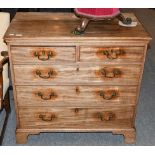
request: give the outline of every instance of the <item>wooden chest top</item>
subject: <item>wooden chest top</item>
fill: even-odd
[[[28,13],[24,13],[20,12],[22,13],[17,13],[13,20],[12,20],[11,24],[4,37],[5,41],[7,42],[20,41],[24,40],[25,41],[32,41],[32,40],[36,42],[39,41],[60,41],[61,39],[64,41],[69,41],[74,42],[94,40],[106,41],[111,40],[135,40],[148,41],[151,39],[149,35],[145,30],[134,14],[130,13],[123,14],[132,18],[133,20],[138,22],[138,26],[131,28],[123,27],[118,25],[118,20],[109,21],[105,21],[91,22],[88,27],[85,33],[85,34],[78,36],[73,34],[72,32],[75,28],[80,22],[80,20],[72,13],[31,13],[33,12]]]

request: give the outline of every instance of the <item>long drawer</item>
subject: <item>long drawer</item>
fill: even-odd
[[[14,65],[15,79],[15,84],[18,85],[49,85],[55,85],[60,84],[58,85],[75,84],[90,84],[95,85],[97,84],[102,85],[100,84],[109,85],[137,85],[138,83],[141,69],[141,65],[100,65],[102,64],[94,65],[89,63],[90,64],[81,64],[63,65],[65,66],[59,65],[28,65]]]
[[[135,105],[137,87],[133,86],[16,86],[16,91],[18,103],[18,106],[37,106],[35,107],[42,106],[51,106],[55,107],[68,106],[77,106],[81,107],[86,106],[110,106],[108,105],[115,106],[122,106]]]
[[[12,47],[11,48],[12,60],[13,64],[34,64],[34,63],[39,64],[43,64],[60,63],[70,63],[75,62],[76,56],[76,54],[75,47],[18,47],[14,46]]]
[[[82,129],[112,129],[131,128],[132,126],[132,121],[134,113],[134,108],[132,107],[116,107],[90,108],[68,108],[64,107],[62,108],[40,107],[36,108],[24,107],[19,107],[19,114],[20,128],[25,128],[30,129],[34,128],[39,129],[60,129],[58,130],[65,129],[77,129],[75,130]]]
[[[82,46],[80,49],[80,61],[83,62],[91,62],[108,63],[121,63],[125,64],[129,63],[142,63],[144,51],[144,47],[110,47],[94,47],[92,46],[88,47]]]

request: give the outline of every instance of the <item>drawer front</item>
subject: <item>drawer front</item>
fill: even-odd
[[[142,63],[143,61],[144,47],[81,47],[80,50],[80,61],[83,62],[93,62],[110,63]]]
[[[60,84],[58,85],[73,84],[84,84],[88,85],[89,84],[94,85],[98,84],[109,85],[137,85],[138,83],[141,69],[141,65],[123,65],[125,66],[117,65],[93,65],[89,64],[85,65],[79,65],[78,68],[76,64],[68,66],[66,65],[63,66],[59,65],[51,65],[51,67],[44,65],[36,66],[38,65],[14,65],[15,79],[15,84],[20,85],[28,85],[26,84],[34,85],[38,84],[45,85],[55,85]]]
[[[40,64],[55,63],[68,63],[75,62],[75,57],[76,53],[75,51],[75,47],[11,47],[11,51],[13,64],[32,64],[36,63]]]
[[[20,106],[50,106],[54,107],[69,106],[78,106],[82,107],[87,106],[110,106],[108,105],[115,106],[120,106],[135,105],[137,87],[133,86],[127,86],[129,87],[123,86],[16,86],[17,98],[19,107]]]
[[[132,126],[132,121],[134,112],[134,108],[132,107],[120,107],[114,108],[110,107],[96,108],[65,108],[67,107],[60,108],[56,108],[46,107],[42,108],[38,107],[39,108],[27,107],[19,107],[19,114],[20,128],[27,128],[48,129],[60,129],[58,130],[65,129],[95,129],[102,129],[127,128],[131,128]]]

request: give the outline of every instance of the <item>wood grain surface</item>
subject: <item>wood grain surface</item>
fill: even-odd
[[[13,64],[47,64],[56,63],[60,63],[64,64],[65,63],[71,63],[75,62],[76,58],[76,54],[75,47],[12,47],[12,54]],[[50,51],[52,53],[50,57],[50,55],[48,55]],[[35,56],[35,53],[39,54],[37,55],[39,56]]]
[[[78,36],[74,35],[72,32],[75,28],[80,22],[80,20],[76,18],[73,14],[56,13],[54,15],[49,13],[48,14],[44,13],[43,14],[39,13],[17,13],[17,14],[11,24],[11,25],[6,33],[5,38],[8,42],[15,40],[17,40],[21,41],[21,39],[25,39],[27,40],[32,39],[36,42],[39,40],[45,41],[49,39],[51,40],[60,41],[60,39],[73,41],[77,41],[84,40],[87,42],[87,39],[91,39],[96,40],[101,39],[105,40],[110,39],[116,39],[116,40],[120,39],[135,40],[139,39],[144,40],[150,40],[150,38],[148,34],[138,20],[134,15],[135,14],[124,14],[124,15],[132,18],[133,20],[138,22],[138,26],[131,28],[123,27],[118,25],[118,20],[108,21],[103,22],[101,21],[95,22],[91,22],[91,23],[88,27],[86,32],[84,35]],[[15,35],[10,35],[10,34],[14,34]]]
[[[37,106],[35,107],[41,106],[46,107],[50,106],[54,107],[58,107],[65,106],[63,107],[74,106],[80,107],[101,106],[110,106],[108,105],[117,106],[122,106],[135,105],[135,101],[136,97],[137,87],[133,86],[127,86],[129,87],[123,86],[17,86],[16,89],[18,101],[18,105],[21,106]],[[56,95],[56,97],[50,97],[51,92],[54,92]],[[40,91],[43,95],[43,97],[39,96],[38,94]],[[117,94],[113,96],[113,92]],[[104,96],[100,94],[103,92]]]
[[[60,84],[58,85],[75,84],[81,84],[86,85],[91,84],[96,85],[94,84],[100,85],[104,84],[105,85],[120,85],[120,81],[122,86],[123,85],[137,85],[139,80],[140,69],[141,69],[140,65],[123,65],[125,66],[119,65],[94,65],[90,63],[86,65],[79,64],[79,65],[74,64],[70,65],[62,65],[64,66],[58,65],[49,65],[51,66],[45,65],[38,65],[40,66],[34,65],[14,65],[15,79],[15,84],[18,85],[53,85]],[[106,76],[101,74],[101,69],[105,69],[106,73],[107,73]],[[120,75],[115,75],[114,71],[116,70],[120,71]],[[49,77],[49,72],[52,71],[53,69],[55,73]],[[41,75],[41,77],[36,74],[36,71],[40,71]],[[42,76],[46,77],[48,78],[42,78]]]
[[[93,108],[66,108],[54,108],[48,107],[40,108],[19,107],[19,111],[20,127],[23,128],[67,128],[68,130],[74,128],[127,128],[132,127],[131,122],[131,120],[133,116],[133,108],[131,107],[125,108],[119,107],[113,108],[113,107]],[[98,113],[101,113],[107,115],[110,111],[114,116],[111,120],[101,120],[101,119],[98,115]]]
[[[81,47],[80,50],[80,62],[91,62],[108,63],[112,63],[127,64],[134,63],[139,64],[137,63],[142,63],[143,56],[144,52],[144,47],[124,47],[114,46],[115,45],[108,47],[101,46],[99,47]]]

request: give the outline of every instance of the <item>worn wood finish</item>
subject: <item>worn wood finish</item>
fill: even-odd
[[[42,65],[36,66],[38,65],[14,65],[15,77],[15,83],[18,85],[39,85],[37,84],[44,85],[49,85],[59,84],[63,85],[70,84],[84,84],[82,85],[89,84],[97,84],[102,85],[104,82],[104,85],[119,85],[121,81],[121,85],[137,85],[139,80],[139,76],[141,67],[140,65],[130,65],[126,66],[116,65],[99,65],[101,64],[95,65],[88,63],[90,64],[83,65],[81,64],[77,65],[75,64],[67,65],[61,66],[63,65],[52,65],[48,66]],[[107,75],[103,75],[101,72],[102,69],[104,69]],[[54,70],[54,75],[49,76],[50,71]],[[36,74],[36,71],[40,70],[41,74],[41,75]],[[116,70],[120,71],[120,74],[114,73],[115,71]]]
[[[32,134],[34,135],[35,134],[39,134],[39,132],[33,131],[25,132],[18,130],[16,130],[16,143],[24,144],[27,143],[28,136]]]
[[[85,110],[83,109],[79,110],[81,111],[76,112],[77,109],[75,108],[54,108],[48,107],[36,108],[30,107],[32,108],[26,107],[19,107],[19,112],[20,128],[65,128],[63,127],[70,128],[75,128],[81,125],[82,124],[84,124],[85,116]]]
[[[12,54],[13,64],[44,64],[59,63],[63,63],[61,64],[67,63],[71,63],[75,62],[75,53],[76,55],[75,47],[12,47],[11,50],[12,50]],[[51,55],[50,53],[51,51]]]
[[[52,12],[54,13],[44,12],[36,12],[38,13],[34,12],[33,13],[31,12],[20,12],[22,13],[17,13],[14,19],[12,20],[15,21],[30,21],[35,20],[39,21],[42,20],[40,21],[45,20],[52,20],[56,21],[63,20],[76,20],[78,19],[74,14],[70,13],[63,13],[55,12],[57,13]]]
[[[120,106],[114,107],[107,107],[109,106],[101,108],[96,108],[86,109],[87,111],[87,117],[86,121],[87,121],[88,128],[117,128],[132,128],[133,126],[132,121],[134,113],[133,107],[118,107]]]
[[[135,128],[122,128],[124,129],[118,128],[119,129],[115,128],[93,128],[95,129],[84,128],[80,126],[79,128],[67,129],[69,128],[46,128],[38,129],[40,128],[35,129],[31,128],[32,129],[21,129],[23,128],[19,129],[17,127],[16,134],[16,143],[23,144],[27,143],[28,137],[28,136],[33,135],[37,135],[41,133],[48,132],[57,132],[55,133],[62,132],[79,132],[77,133],[82,132],[103,132],[107,133],[112,132],[113,135],[119,134],[124,136],[125,142],[130,144],[131,142],[131,144],[135,143],[136,133]]]
[[[41,15],[36,13],[29,13],[25,15],[24,13],[17,13],[16,17],[15,18],[12,22],[5,36],[5,39],[10,42],[15,41],[15,40],[19,41],[22,39],[35,39],[36,42],[40,40],[42,41],[46,41],[49,39],[55,41],[59,41],[59,43],[62,38],[64,42],[65,41],[69,39],[72,43],[73,41],[77,42],[81,40],[85,40],[86,42],[90,39],[94,40],[98,40],[98,38],[106,40],[109,39],[116,40],[120,39],[135,40],[135,41],[139,39],[142,40],[146,40],[150,39],[149,35],[148,34],[138,20],[134,15],[135,14],[123,14],[126,16],[130,16],[133,20],[138,22],[137,26],[133,28],[128,28],[119,26],[117,20],[102,22],[103,21],[93,22],[92,21],[91,26],[88,27],[87,30],[84,35],[78,37],[71,33],[80,22],[80,20],[72,14],[67,14],[61,13],[52,15],[48,13],[49,14],[45,14],[45,13]],[[14,33],[16,35],[11,36],[10,33]],[[68,16],[69,17],[65,18],[64,17],[68,15]]]
[[[130,130],[124,131],[126,130],[122,131],[124,130],[120,131],[114,131],[111,133],[116,134],[123,134],[125,139],[125,142],[129,144],[131,144],[135,143],[136,137],[136,132],[135,128],[131,128]]]
[[[32,86],[16,86],[17,97],[18,101],[18,106],[46,106],[58,107],[65,106],[76,106],[80,107],[91,106],[97,107],[95,106],[101,106],[101,107],[105,105],[110,106],[108,105],[117,106],[122,106],[135,105],[136,103],[135,101],[136,97],[137,87],[133,86],[127,86],[129,87],[123,86],[77,86]],[[50,97],[51,92],[52,92],[56,93],[54,97]],[[38,93],[42,93],[43,95],[44,96],[39,96]]]
[[[135,143],[136,132],[134,123],[136,115],[136,110],[140,88],[146,53],[147,49],[147,45],[151,39],[149,35],[138,20],[133,14],[123,14],[126,16],[130,16],[133,20],[138,22],[137,27],[129,28],[119,26],[117,20],[102,22],[92,22],[84,35],[76,36],[72,32],[81,21],[72,14],[68,13],[17,13],[5,35],[4,39],[8,43],[15,103],[16,111],[16,123],[17,121],[16,137],[17,143],[26,143],[28,135],[34,134],[38,134],[42,132],[111,132],[114,134],[124,134],[125,142],[130,143]]]
[[[68,129],[85,128],[93,129],[94,128],[104,128],[102,129],[109,128],[128,128],[132,127],[132,123],[131,119],[133,118],[133,108],[131,107],[123,108],[118,107],[112,108],[114,107],[93,108],[75,108],[77,107],[71,108],[53,108],[49,107],[39,108],[30,107],[32,108],[26,107],[19,107],[20,128],[50,128],[64,128]],[[110,115],[112,114],[113,116]]]
[[[106,47],[102,46],[98,47],[81,47],[80,50],[80,62],[92,62],[106,63],[110,63],[128,64],[130,63],[141,64],[143,59],[143,55],[144,47],[126,47],[122,46],[122,47],[111,45],[113,46]]]

